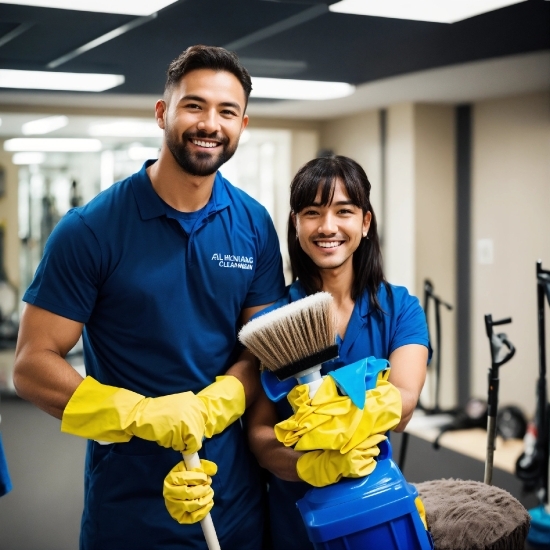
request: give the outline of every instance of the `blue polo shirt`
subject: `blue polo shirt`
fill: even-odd
[[[324,363],[321,370],[323,374],[370,356],[387,360],[392,352],[402,346],[410,344],[424,345],[430,350],[429,340],[425,316],[417,298],[410,295],[405,287],[390,285],[391,295],[385,286],[381,284],[377,296],[384,314],[371,306],[368,292],[364,292],[356,302],[343,340],[338,341],[339,357],[332,361]],[[273,550],[304,550],[313,549],[313,545],[309,540],[299,512],[295,504],[312,487],[302,482],[287,482],[270,474],[269,483],[269,502]],[[261,311],[260,315],[307,296],[300,282],[296,281],[286,291],[285,295],[269,308]],[[287,399],[276,402],[277,413],[280,420],[286,419],[293,413]]]
[[[104,384],[123,387],[151,397],[204,388],[233,364],[239,351],[236,347],[239,315],[243,309],[276,301],[283,293],[284,285],[278,239],[272,222],[264,207],[217,173],[210,199],[188,233],[173,210],[156,195],[146,171],[149,160],[141,171],[107,189],[84,206],[69,211],[57,225],[46,244],[43,258],[23,300],[59,315],[84,324],[83,343],[86,372]],[[85,487],[86,496],[81,549],[206,548],[200,526],[180,526],[166,513],[161,484],[168,471],[181,459],[180,454],[134,437],[129,443],[104,446],[89,442]],[[214,478],[215,504],[212,514],[223,547],[258,550],[257,537],[246,533],[247,523],[261,525],[260,488],[239,421],[223,433],[205,442],[200,455],[217,463],[219,470]]]

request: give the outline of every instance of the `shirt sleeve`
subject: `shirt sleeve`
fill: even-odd
[[[57,224],[46,243],[43,255],[35,274],[33,280],[23,296],[24,301],[69,319],[84,323],[88,321],[94,307],[99,288],[100,247],[93,233],[85,224],[76,210],[71,210]]]
[[[396,349],[405,345],[412,344],[417,344],[426,346],[429,351],[429,359],[432,352],[429,341],[429,337],[425,314],[419,302],[418,298],[409,294],[406,288],[402,287],[392,287],[393,300],[395,309],[395,322],[392,333],[389,352],[390,354]]]
[[[259,250],[257,265],[253,281],[243,307],[252,307],[274,302],[282,296],[285,288],[279,242],[273,223],[266,210],[262,226],[264,237]]]

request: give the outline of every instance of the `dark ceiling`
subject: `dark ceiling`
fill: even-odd
[[[0,3],[0,68],[124,74],[126,83],[108,92],[128,94],[159,94],[163,89],[166,67],[187,46],[200,43],[223,46],[236,51],[254,76],[270,76],[316,80],[341,81],[360,84],[386,77],[453,64],[550,49],[550,0],[530,0],[452,24],[444,24],[333,13],[328,11],[328,5],[336,1],[212,0],[182,0],[160,11],[157,16],[123,34],[50,69],[48,65],[112,30],[139,20],[132,16],[29,7]]]

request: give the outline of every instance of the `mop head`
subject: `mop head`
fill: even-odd
[[[521,503],[505,490],[476,481],[452,479],[442,479],[414,484],[425,506],[427,522],[436,550],[523,550],[529,531],[530,515]]]
[[[284,380],[337,357],[338,349],[336,343],[336,321],[332,295],[326,292],[318,292],[253,319],[241,328],[238,337],[240,342],[250,350],[261,361],[262,365],[274,373],[279,380]]]

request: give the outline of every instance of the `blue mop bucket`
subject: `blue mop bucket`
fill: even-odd
[[[433,550],[433,543],[421,520],[415,504],[418,493],[414,486],[408,484],[398,467],[391,458],[391,447],[389,441],[384,441],[379,446],[381,450],[376,468],[370,475],[358,479],[344,478],[336,484],[320,488],[311,488],[302,499],[296,503],[301,514],[310,540],[317,550]]]

